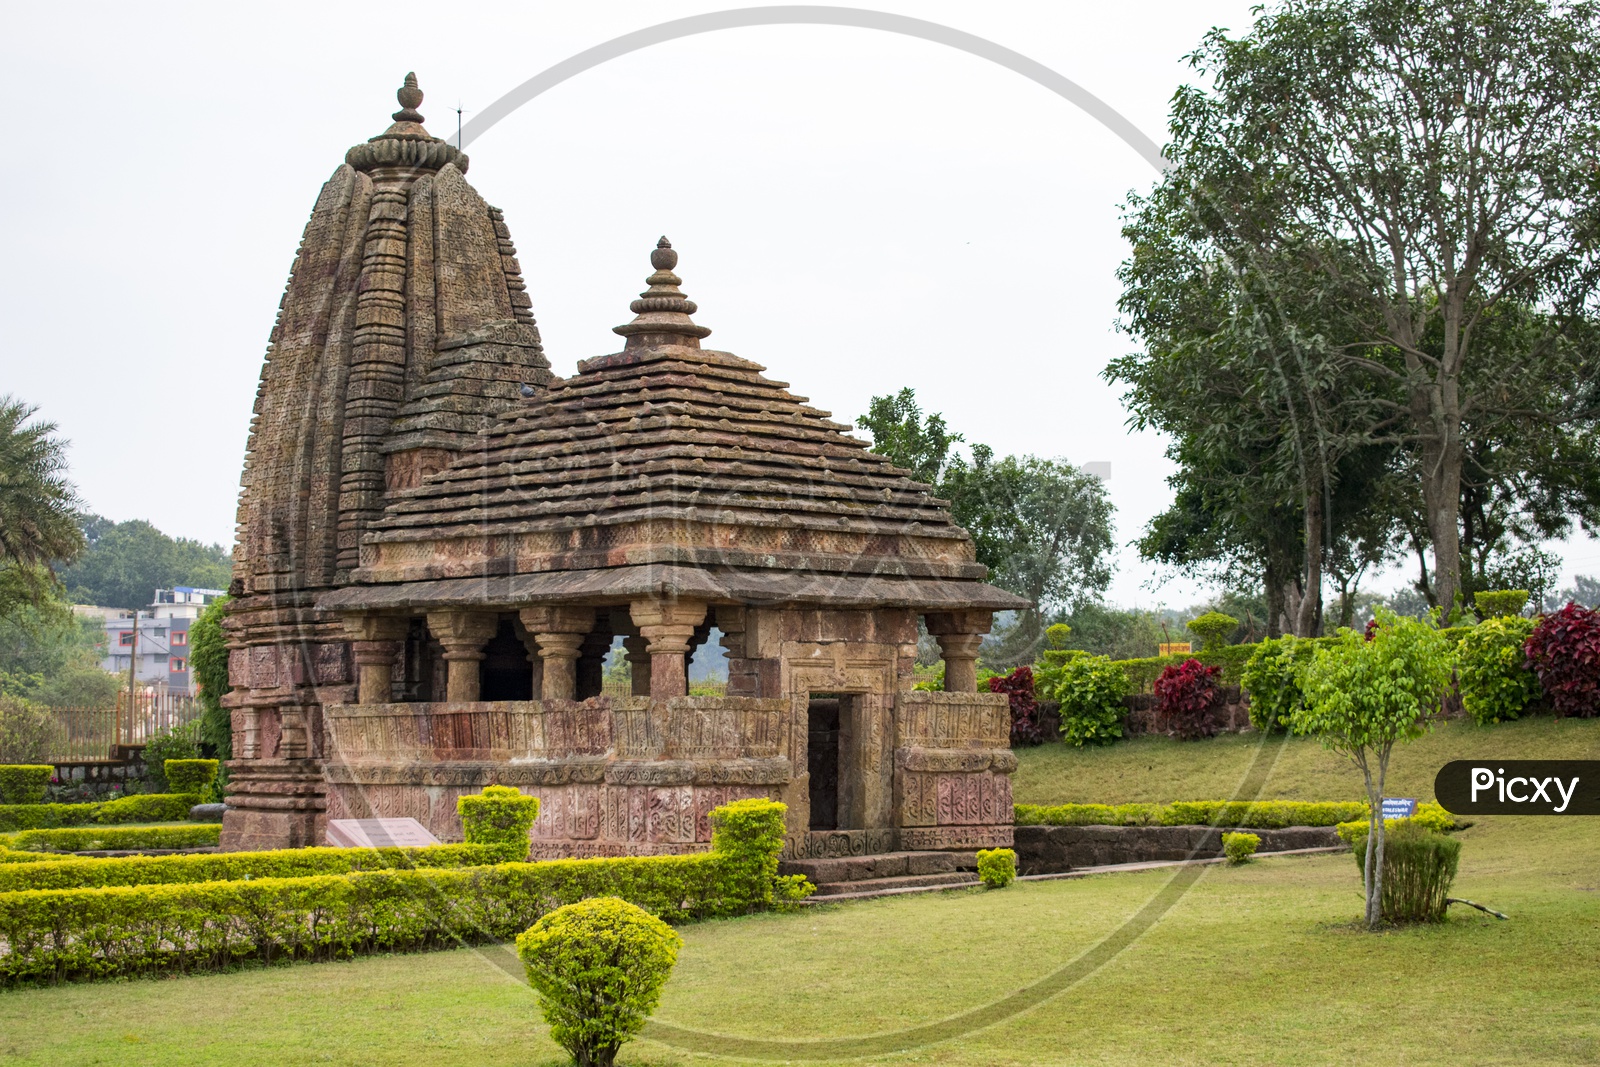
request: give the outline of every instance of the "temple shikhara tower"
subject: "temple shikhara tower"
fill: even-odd
[[[246,459],[229,627],[234,746],[224,848],[320,844],[327,817],[414,816],[443,840],[461,839],[455,798],[493,783],[515,785],[542,798],[531,849],[536,858],[680,852],[709,848],[708,812],[728,800],[768,795],[789,805],[789,855],[802,858],[1011,844],[1009,716],[1005,695],[975,692],[975,656],[995,612],[1024,602],[985,583],[970,540],[932,492],[746,359],[705,347],[669,241],[658,241],[620,351],[583,361],[567,380],[550,373],[505,221],[465,180],[466,156],[424,130],[416,79],[408,75],[391,128],[351,150],[317,198],[271,337]],[[727,695],[688,696],[686,663],[715,627],[728,660]],[[919,619],[938,640],[946,663],[944,692],[912,690]],[[632,693],[602,685],[607,654],[626,657]]]

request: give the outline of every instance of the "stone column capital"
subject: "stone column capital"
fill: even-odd
[[[483,646],[493,637],[496,629],[496,619],[494,615],[482,612],[458,611],[428,612],[427,621],[430,633],[445,649],[445,659],[451,658],[452,654],[476,653],[481,660]]]
[[[370,614],[344,615],[341,620],[347,636],[354,642],[383,642],[398,641],[405,638],[409,629],[410,621],[407,617]]]
[[[586,634],[595,627],[595,610],[591,607],[564,605],[542,605],[523,609],[518,614],[527,631],[537,634],[571,633]]]
[[[689,634],[704,621],[708,607],[705,601],[681,599],[670,600],[662,599],[642,598],[631,602],[629,609],[630,617],[642,635],[647,633],[645,626],[664,627],[687,627]]]
[[[924,622],[930,634],[938,635],[953,634],[972,634],[981,635],[988,634],[992,627],[993,615],[991,611],[966,610],[958,611],[925,613]]]

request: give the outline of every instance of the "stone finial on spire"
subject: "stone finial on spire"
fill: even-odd
[[[459,148],[431,135],[422,125],[425,117],[417,110],[424,98],[414,72],[408,72],[395,96],[402,108],[392,115],[393,125],[364,144],[353,147],[346,153],[346,162],[359,171],[374,172],[395,169],[415,175],[427,171],[436,171],[451,163],[464,174],[467,168],[468,158]]]
[[[667,344],[699,348],[699,339],[712,333],[709,328],[695,324],[689,317],[699,309],[679,288],[683,280],[671,271],[677,265],[678,255],[667,238],[662,236],[649,257],[654,271],[646,280],[649,288],[629,305],[637,317],[629,323],[615,327],[614,332],[628,339],[625,347],[629,349]]]
[[[420,89],[414,72],[407,72],[403,84],[396,94],[402,109],[391,116],[395,122],[411,122],[421,124],[425,119],[417,110],[425,96]]]

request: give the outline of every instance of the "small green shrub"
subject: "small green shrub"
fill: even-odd
[[[1109,744],[1123,737],[1127,708],[1124,701],[1129,689],[1127,679],[1120,667],[1105,656],[1076,655],[1056,667],[1042,668],[1037,677],[1040,697],[1059,703],[1060,731],[1064,742],[1078,746]]]
[[[1299,679],[1303,668],[1310,660],[1316,645],[1311,641],[1287,635],[1259,643],[1241,671],[1241,685],[1249,695],[1249,714],[1252,725],[1258,731],[1268,734],[1281,732],[1288,729],[1291,718],[1304,701]]]
[[[169,759],[164,762],[163,767],[169,790],[176,794],[205,794],[217,776],[220,761],[213,759]]]
[[[780,875],[775,878],[773,884],[773,907],[775,911],[786,912],[797,910],[801,902],[816,892],[816,886],[809,881],[805,875]]]
[[[611,1067],[619,1048],[637,1034],[659,1002],[661,991],[675,963],[682,940],[669,926],[636,906],[616,897],[604,897],[561,907],[542,918],[517,938],[517,949],[554,1040],[568,1051],[577,1067]]]
[[[1005,848],[979,850],[976,854],[979,878],[987,888],[995,889],[1004,888],[1015,882],[1017,874],[1016,854],[1014,850]]]
[[[1227,638],[1237,630],[1239,623],[1234,617],[1215,611],[1210,611],[1187,623],[1187,628],[1201,639],[1201,652],[1212,652],[1224,647]]]
[[[0,804],[9,805],[37,804],[44,801],[48,785],[55,772],[55,767],[47,764],[9,764],[0,766]]]
[[[146,768],[146,775],[154,792],[167,793],[171,791],[165,775],[165,763],[169,760],[192,760],[201,757],[198,744],[199,720],[155,734],[144,746],[142,755]]]
[[[1525,646],[1536,625],[1535,620],[1511,615],[1491,617],[1466,631],[1457,646],[1457,672],[1458,686],[1465,709],[1480,726],[1516,719],[1541,697],[1542,691],[1538,676],[1528,663]]]
[[[1222,834],[1223,851],[1229,863],[1237,865],[1249,861],[1260,845],[1260,836],[1246,832],[1231,832]]]
[[[173,822],[187,819],[191,807],[203,801],[199,794],[152,793],[127,796],[101,804],[95,815],[95,821],[102,824]]]
[[[1519,616],[1528,602],[1530,594],[1528,590],[1506,590],[1504,591],[1480,591],[1475,594],[1474,602],[1479,618],[1486,620],[1508,617]]]
[[[219,842],[221,826],[217,824],[191,824],[171,827],[98,827],[24,831],[15,835],[15,848],[20,851],[47,851],[70,852],[111,850],[164,849],[217,846]]]
[[[489,785],[478,795],[466,795],[458,798],[457,807],[463,821],[466,841],[470,844],[490,846],[500,849],[509,861],[520,862],[527,859],[530,845],[530,832],[539,810],[539,798],[523,795],[517,787]]]
[[[1446,900],[1458,867],[1462,842],[1444,836],[1413,820],[1389,820],[1382,839],[1383,849],[1380,913],[1384,920],[1395,923],[1443,921],[1447,907]],[[1352,842],[1357,868],[1365,872],[1367,831],[1364,824]]]

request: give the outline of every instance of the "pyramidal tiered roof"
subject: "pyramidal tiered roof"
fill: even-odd
[[[451,466],[395,498],[366,540],[355,579],[368,587],[343,590],[320,601],[325,607],[399,607],[669,594],[745,601],[987,608],[1020,607],[1021,600],[989,586],[966,533],[952,522],[946,502],[805,401],[749,360],[699,346],[710,330],[690,318],[697,306],[680,290],[676,253],[664,237],[652,253],[648,289],[630,305],[637,317],[614,331],[627,339],[623,351],[579,363],[578,372],[507,413]]]

